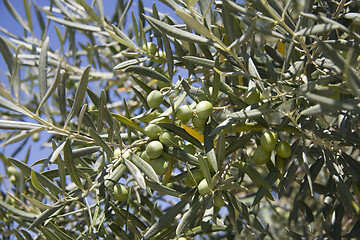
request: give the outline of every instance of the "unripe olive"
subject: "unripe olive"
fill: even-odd
[[[205,126],[206,120],[207,119],[201,118],[197,115],[194,115],[192,119],[192,122],[195,128],[197,128],[203,130]]]
[[[183,150],[187,153],[193,155],[196,153],[196,147],[192,144],[188,142],[183,146]]]
[[[292,153],[291,146],[285,141],[283,140],[281,141],[276,145],[275,150],[277,154],[278,155],[283,158],[287,158],[291,156],[291,151]]]
[[[213,108],[212,104],[208,101],[202,101],[198,103],[196,107],[196,114],[200,117],[198,118],[206,119],[210,116],[213,110]]]
[[[163,152],[163,146],[161,142],[155,140],[155,141],[150,142],[146,147],[146,152],[149,157],[153,159],[160,157]]]
[[[223,207],[225,204],[224,200],[222,200],[221,196],[218,194],[216,194],[214,198],[214,205],[219,208]]]
[[[271,153],[267,151],[265,151],[263,147],[261,145],[257,147],[252,157],[252,160],[255,164],[260,165],[267,163],[270,159]]]
[[[150,164],[155,171],[158,175],[164,175],[167,171],[168,164],[166,160],[162,157],[157,157],[159,158],[152,159],[150,163]]]
[[[277,143],[277,138],[275,133],[270,131],[266,131],[268,132],[265,132],[261,135],[260,142],[261,145],[264,149],[265,150],[269,152],[273,150],[275,147]]]
[[[184,181],[185,185],[189,187],[193,187],[197,185],[204,177],[202,171],[199,169],[196,169],[191,171],[192,175],[193,173],[194,178],[192,178],[189,172],[186,175],[184,179]],[[196,182],[193,180],[195,179]]]
[[[39,140],[40,136],[41,135],[37,132],[38,133],[34,133],[32,136],[32,140],[36,142]]]
[[[166,58],[166,54],[165,52],[160,50],[156,55],[156,58],[153,59],[154,62],[161,64],[165,62]]]
[[[260,91],[256,88],[253,88],[246,92],[246,93],[244,97],[244,99],[245,103],[250,104],[248,105],[254,104],[260,101],[260,97],[261,97]]]
[[[120,148],[116,148],[114,151],[114,157],[116,158],[120,157],[121,153],[121,152]]]
[[[150,163],[151,159],[146,152],[147,151],[143,151],[140,156],[140,158],[141,158],[147,162]]]
[[[204,180],[201,180],[198,186],[197,186],[199,194],[203,196],[209,193],[210,193],[211,190],[210,187],[209,187],[207,182],[206,179],[202,179]]]
[[[143,45],[142,49],[147,52],[153,55],[155,55],[155,54],[157,50],[157,46],[152,42],[147,42],[147,43]]]
[[[6,172],[8,175],[9,176],[13,176],[13,175],[15,176],[19,174],[18,170],[13,166],[8,166],[10,167],[6,168]]]
[[[163,97],[162,93],[158,90],[153,90],[147,97],[147,102],[150,108],[156,108],[160,106],[162,102],[164,97]]]
[[[185,105],[183,105],[179,107],[176,112],[176,118],[184,122],[185,122],[192,118],[193,114],[193,113],[189,106]]]
[[[149,137],[153,139],[158,139],[160,134],[161,134],[162,130],[158,125],[154,124],[150,124],[148,125],[144,128],[145,134]]]
[[[10,183],[13,183],[11,184],[16,185],[17,179],[15,175],[13,175],[9,176],[9,179],[8,179]]]
[[[168,131],[164,131],[160,134],[159,139],[159,140],[162,144],[167,145],[172,145],[176,144],[176,140],[174,136],[171,132]]]
[[[113,191],[114,197],[117,201],[123,201],[127,200],[128,196],[128,190],[121,184],[116,184],[114,187],[114,193]]]

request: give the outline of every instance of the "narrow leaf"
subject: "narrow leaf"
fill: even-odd
[[[66,21],[68,20],[61,19],[53,16],[47,15],[47,19],[48,18],[56,22],[68,27],[73,28],[80,30],[83,30],[93,32],[101,32],[101,28],[93,26],[82,24],[78,22]]]
[[[176,126],[177,125],[166,123],[158,123],[159,126],[168,130],[176,135],[180,136],[183,139],[190,142],[191,143],[200,148],[202,148],[203,147],[199,140],[195,137],[190,134],[184,129]]]
[[[203,201],[199,200],[192,204],[192,205],[183,216],[181,220],[176,229],[176,235],[183,233],[187,226],[198,217],[199,216],[197,216],[200,209],[202,207]]]
[[[125,73],[131,72],[134,73],[144,76],[145,76],[162,81],[168,83],[170,83],[170,81],[167,77],[156,71],[150,68],[142,66],[129,66],[129,67],[125,69]]]
[[[44,110],[46,115],[50,120],[50,112],[49,107],[47,104],[46,100],[47,99],[43,100],[47,91],[47,68],[48,62],[47,57],[47,53],[49,46],[49,37],[47,37],[43,43],[41,48],[39,61],[38,72],[39,89],[40,99],[42,99],[42,104],[44,104]]]
[[[157,182],[149,181],[151,180],[146,180],[146,185],[151,189],[158,192],[159,194],[172,196],[176,197],[180,197],[181,193],[171,188],[165,186]]]
[[[114,157],[114,153],[113,151],[109,146],[101,137],[94,129],[90,128],[89,129],[89,133],[92,138],[93,138],[96,143],[97,144],[102,147],[104,151],[112,157],[113,155]]]
[[[126,117],[119,114],[112,113],[113,117],[117,120],[124,124],[129,126],[143,133],[144,133],[144,130],[137,124],[131,120],[127,118]]]
[[[183,200],[179,202],[176,205],[171,207],[156,223],[151,226],[149,230],[145,233],[144,238],[145,239],[149,239],[156,235],[159,232],[169,225],[175,218],[184,208],[187,204],[188,202],[187,200]]]
[[[145,179],[144,178],[140,170],[131,162],[129,160],[123,159],[126,166],[135,180],[139,185],[142,189],[146,189]]]
[[[61,75],[65,73],[65,71],[61,69],[60,70],[60,65],[59,65],[55,76],[54,81],[50,88],[49,88],[45,94],[41,99],[41,101],[38,107],[37,112],[38,113],[41,107],[45,102],[46,104],[47,99],[54,93],[59,83],[60,77]]]
[[[80,81],[79,86],[76,92],[75,96],[74,103],[66,120],[64,126],[65,124],[65,128],[69,122],[78,112],[82,106],[87,89],[87,87],[91,65],[88,65],[84,71]]]
[[[30,230],[31,230],[37,227],[44,222],[49,218],[57,211],[64,206],[64,203],[57,203],[50,209],[45,210],[42,214],[38,216],[34,222],[27,228]]]
[[[64,162],[66,169],[68,172],[72,181],[82,190],[84,190],[84,188],[79,176],[78,170],[75,165],[75,160],[74,160],[69,139],[67,139],[63,149],[64,153]]]
[[[6,42],[5,41],[1,35],[0,37],[0,51],[4,59],[9,71],[10,75],[13,75],[13,73],[15,66],[15,60],[13,54],[10,49]]]
[[[160,32],[165,32],[166,34],[178,39],[189,41],[212,46],[212,45],[217,46],[214,42],[204,37],[194,34],[188,32],[175,27],[156,19],[149,16],[145,16],[149,23],[160,30]]]
[[[150,164],[149,164],[144,160],[135,154],[131,153],[131,159],[134,164],[148,177],[153,181],[159,183],[161,183],[160,182],[156,173],[153,168],[152,168]]]

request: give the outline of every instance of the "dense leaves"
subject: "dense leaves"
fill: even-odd
[[[162,0],[149,6],[140,1],[117,1],[112,17],[104,14],[105,1],[63,0],[49,1],[49,6],[38,5],[37,1],[24,1],[25,16],[21,16],[8,0],[3,0],[5,7],[24,30],[24,36],[17,36],[1,27],[0,51],[5,63],[1,70],[9,73],[0,80],[1,146],[7,150],[0,155],[5,171],[1,177],[0,208],[0,230],[4,240],[14,236],[19,239],[190,239],[203,236],[207,239],[323,239],[358,238],[360,185],[359,142],[359,106],[360,80],[358,72],[360,47],[359,1],[293,1],[255,0],[242,3],[231,1],[184,1]],[[51,152],[43,159],[31,158],[30,151],[41,151],[45,148]],[[170,12],[160,13],[166,4]],[[52,27],[57,35],[50,34]]]

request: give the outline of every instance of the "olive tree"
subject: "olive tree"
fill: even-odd
[[[1,117],[0,124],[2,149],[15,149],[13,154],[0,154],[6,173],[2,178],[0,201],[0,226],[2,238],[33,239],[227,239],[334,239],[359,237],[360,166],[359,161],[359,111],[360,81],[358,72],[360,47],[359,1],[308,0],[304,1],[255,0],[247,2],[195,0],[160,0],[147,9],[141,1],[118,0],[112,16],[104,16],[106,1],[62,0],[49,1],[48,6],[38,5],[36,1],[24,1],[26,16],[21,16],[8,0],[3,0],[4,6],[23,27],[24,36],[13,35],[10,29],[1,29],[0,50],[9,74],[1,79],[0,95]],[[30,148],[50,150],[46,159],[30,159],[16,153],[29,142]],[[171,9],[163,13],[157,9]]]

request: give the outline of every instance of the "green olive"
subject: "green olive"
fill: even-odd
[[[264,149],[265,150],[269,152],[273,150],[274,149],[276,145],[278,140],[275,133],[270,131],[266,131],[268,132],[265,132],[261,135],[260,142],[261,145]]]
[[[161,142],[155,140],[155,141],[150,142],[146,147],[146,152],[149,157],[153,159],[160,157],[163,152],[163,146]]]
[[[270,159],[271,153],[267,151],[266,151],[261,145],[257,147],[251,159],[255,164],[260,165],[267,163]]]
[[[207,179],[202,179],[204,180],[201,180],[198,186],[197,186],[199,194],[203,196],[211,192],[210,186],[209,188],[207,181],[205,180]]]
[[[196,169],[191,171],[192,175],[193,173],[194,180],[188,171],[186,175],[185,177],[184,180],[185,185],[189,187],[193,187],[197,185],[204,177],[202,171],[200,169]],[[194,181],[195,179],[195,183]]]
[[[204,129],[206,121],[207,120],[199,117],[197,116],[199,115],[194,115],[192,118],[192,122],[195,128],[202,130]]]
[[[9,176],[13,176],[13,175],[15,176],[19,174],[19,172],[14,166],[10,166],[6,168],[6,172],[8,175]]]
[[[193,114],[193,113],[190,107],[186,105],[183,105],[179,107],[176,111],[176,118],[184,122],[186,122],[190,119],[192,118]]]
[[[152,42],[147,42],[147,43],[143,45],[142,49],[147,52],[151,54],[151,55],[155,55],[155,54],[157,50],[157,46]]]
[[[275,150],[277,154],[278,155],[283,158],[287,158],[290,157],[292,152],[291,147],[288,142],[287,142],[283,140],[281,141],[276,145]]]
[[[147,102],[150,108],[156,108],[160,106],[164,98],[162,94],[159,90],[154,90],[150,92],[150,93],[147,97]]]
[[[40,136],[41,135],[37,132],[38,133],[34,133],[32,136],[32,140],[36,142],[39,140]]]
[[[183,146],[183,150],[187,153],[193,155],[195,155],[196,151],[196,147],[192,144],[188,142]]]
[[[114,197],[117,201],[123,201],[127,200],[128,196],[128,190],[121,184],[116,184],[114,187],[114,193],[113,191]]]
[[[196,114],[197,114],[199,118],[206,119],[210,116],[213,110],[213,105],[208,101],[202,101],[198,103],[196,107]]]
[[[150,124],[148,125],[144,128],[145,134],[149,137],[153,139],[158,139],[160,134],[161,134],[162,130],[158,125],[154,124]]]
[[[14,175],[9,176],[9,179],[8,179],[10,183],[11,183],[15,186],[17,182],[17,177]]]
[[[140,155],[140,159],[141,158],[147,162],[150,163],[151,159],[146,152],[147,151],[143,151]]]
[[[261,97],[260,91],[256,88],[253,88],[246,92],[246,93],[244,97],[244,99],[245,103],[250,104],[248,105],[254,104],[260,101],[260,97]]]
[[[158,175],[163,175],[167,172],[168,164],[166,160],[162,157],[157,157],[159,158],[152,159],[150,163],[150,164],[155,171]]]
[[[116,148],[114,151],[114,157],[116,158],[120,157],[121,153],[121,149],[120,148]]]
[[[173,134],[174,133],[172,133],[168,131],[164,131],[160,134],[159,139],[159,141],[164,145],[174,145],[176,144],[176,140]]]
[[[216,194],[214,198],[214,205],[219,208],[223,207],[225,204],[224,200],[222,200],[221,196],[218,194]]]

